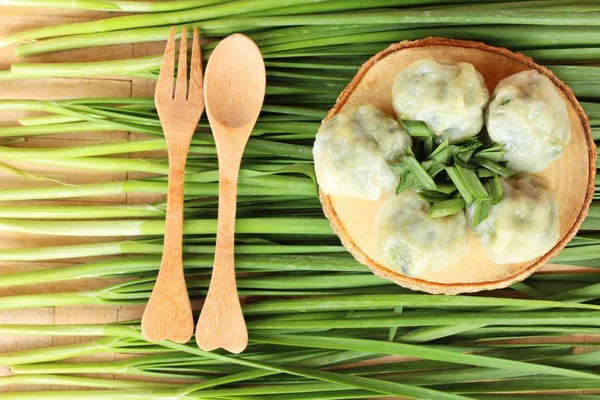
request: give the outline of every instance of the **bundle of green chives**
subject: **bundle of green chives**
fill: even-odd
[[[530,399],[529,391],[598,389],[598,351],[573,355],[573,344],[549,345],[547,341],[557,336],[600,333],[597,321],[600,281],[592,268],[575,274],[536,275],[500,293],[448,298],[412,293],[372,275],[343,250],[320,210],[311,163],[311,144],[321,119],[362,62],[394,41],[436,36],[478,40],[524,52],[538,61],[554,64],[551,69],[574,89],[589,117],[596,138],[600,136],[600,68],[575,64],[600,61],[597,1],[577,0],[492,2],[420,0],[327,0],[161,1],[77,0],[76,7],[86,9],[149,13],[17,33],[0,43],[20,43],[16,51],[22,56],[103,45],[165,40],[171,24],[199,26],[204,37],[218,38],[236,31],[248,32],[259,45],[266,61],[269,85],[265,105],[247,150],[240,181],[237,264],[241,294],[268,298],[245,306],[251,344],[242,356],[227,356],[169,342],[150,344],[142,341],[138,321],[97,325],[0,325],[0,334],[100,336],[88,343],[0,354],[0,365],[10,365],[14,375],[0,378],[0,387],[9,387],[6,399],[106,398],[106,392],[94,389],[113,389],[109,398],[218,399],[337,399],[394,396],[433,399]],[[151,99],[75,99],[54,101],[0,101],[0,110],[36,110],[46,115],[21,119],[18,126],[0,127],[0,156],[4,161],[25,160],[33,164],[78,170],[147,172],[154,177],[122,182],[104,182],[75,186],[0,164],[1,170],[44,183],[42,188],[0,190],[0,200],[55,199],[139,191],[165,194],[166,159],[113,158],[117,154],[164,148],[160,124]],[[164,203],[139,205],[73,206],[20,205],[0,207],[0,227],[10,231],[53,235],[134,236],[131,240],[97,244],[0,250],[2,261],[38,261],[121,255],[125,256],[2,276],[0,287],[99,277],[123,277],[126,281],[90,291],[0,297],[0,310],[57,305],[119,305],[144,303],[149,296],[160,261]],[[204,297],[213,256],[216,210],[217,164],[207,122],[200,121],[186,175],[186,230],[184,260],[191,297]],[[17,63],[0,75],[0,79],[113,75],[155,78],[162,57],[152,56],[140,59],[58,64]],[[14,146],[23,138],[61,133],[111,131],[118,130],[149,134],[148,140],[74,147],[31,149]],[[597,267],[600,223],[599,205],[594,203],[580,233],[552,262]],[[72,357],[103,352],[137,356],[116,362],[62,362]],[[87,389],[34,393],[10,393],[10,386],[25,383]],[[71,1],[5,0],[5,5],[71,7]],[[386,354],[417,357],[416,361],[375,362]],[[562,394],[559,400],[588,400],[597,396]],[[118,373],[116,381],[85,376],[96,373]],[[206,42],[203,53],[208,58],[215,42]],[[134,382],[137,377],[153,378],[152,384]],[[353,366],[356,361],[371,361],[379,365]],[[522,337],[545,344],[519,344]],[[282,301],[281,296],[300,297]]]
[[[516,49],[539,49],[575,48],[585,46],[593,47],[596,42],[593,38],[597,35],[597,17],[585,9],[578,13],[578,7],[583,7],[580,1],[566,1],[571,12],[543,11],[530,11],[526,8],[515,11],[507,7],[507,3],[493,5],[502,7],[501,12],[487,4],[480,4],[466,11],[459,9],[443,9],[416,11],[391,11],[351,14],[331,14],[321,15],[319,9],[333,3],[342,8],[350,2],[331,1],[305,5],[306,11],[317,15],[297,16],[278,16],[217,19],[203,22],[196,22],[206,14],[206,9],[199,9],[196,14],[181,10],[176,18],[164,14],[121,17],[97,23],[85,23],[46,28],[17,34],[6,39],[5,43],[36,40],[22,45],[17,49],[18,55],[25,56],[69,49],[122,43],[132,43],[156,40],[166,40],[170,29],[158,26],[169,24],[181,19],[180,14],[185,14],[185,20],[200,28],[204,36],[223,36],[240,30],[251,34],[264,51],[266,57],[271,57],[276,48],[281,53],[286,47],[271,46],[279,42],[297,42],[286,49],[309,48],[314,51],[316,46],[357,43],[387,43],[401,40],[423,38],[431,35],[486,41],[496,45],[507,46]],[[237,2],[209,7],[216,9],[227,7],[245,8],[238,3],[256,3],[254,7],[261,6],[269,0]],[[292,27],[253,33],[268,26],[288,26]],[[500,24],[499,27],[476,26],[487,23]],[[271,4],[274,15],[285,7],[279,8]],[[393,5],[402,4],[406,1],[387,1]],[[445,26],[449,24],[466,25],[461,27]],[[559,27],[567,23],[579,26]],[[374,7],[363,2],[361,7]],[[210,15],[221,12],[212,10]],[[45,40],[38,40],[42,37],[50,37]],[[281,6],[282,2],[271,2]],[[139,24],[144,27],[135,28]]]
[[[4,0],[0,5],[19,7],[56,8],[103,11],[124,12],[162,12],[182,10],[225,3],[231,0],[184,0],[153,2],[149,1],[115,0],[79,0],[75,1],[71,0]]]
[[[363,390],[366,397],[375,397],[378,392],[420,398],[450,398],[454,394],[474,392],[476,382],[479,393],[514,392],[526,389],[524,378],[534,388],[550,387],[558,390],[598,388],[597,377],[591,372],[598,361],[598,352],[572,354],[572,344],[545,345],[491,344],[480,342],[465,346],[456,345],[449,341],[427,346],[386,341],[386,330],[350,330],[344,339],[312,331],[290,334],[251,334],[251,343],[245,355],[231,357],[202,352],[193,347],[165,342],[157,346],[146,345],[141,341],[138,322],[130,322],[105,325],[0,325],[0,332],[14,334],[104,336],[90,342],[47,349],[29,350],[2,355],[0,360],[11,367],[16,376],[0,380],[0,384],[28,382],[91,388],[140,389],[130,380],[142,376],[153,379],[152,389],[164,388],[163,396],[176,395],[171,391],[195,393],[203,398],[216,394],[242,395],[250,393],[278,395],[280,399],[295,391],[303,392],[311,399],[322,398],[325,391],[348,390],[352,391]],[[387,308],[401,301],[407,305],[406,318],[415,319],[410,307],[437,306],[447,311],[435,317],[442,321],[468,305],[482,309],[494,305],[515,305],[526,304],[550,308],[564,304],[511,299],[478,301],[468,297],[455,297],[456,301],[431,303],[432,296],[412,295],[397,295],[360,300],[360,296],[346,304],[335,298],[330,299],[341,309],[359,309],[366,306],[372,314],[379,307]],[[289,303],[277,300],[262,302],[245,310],[253,321],[264,312],[279,313],[281,321],[287,320],[285,312],[302,309],[303,305],[298,299]],[[71,357],[100,352],[115,352],[121,354],[143,353],[147,354],[115,362],[60,362]],[[382,353],[416,357],[423,360],[344,368],[346,364],[361,360],[377,360]],[[489,328],[484,338],[519,337],[526,327],[505,329]],[[118,373],[121,377],[115,381],[69,376],[72,372],[89,373]],[[161,385],[160,379],[206,380],[198,384]],[[40,398],[57,398],[61,396],[76,396],[73,392],[40,393]],[[126,399],[149,394],[125,390],[117,395]],[[342,384],[342,387],[324,387],[323,382]],[[220,387],[216,393],[208,390],[213,384]],[[33,399],[39,398],[34,393],[26,393]],[[451,390],[438,385],[454,385]],[[317,305],[318,299],[305,305]],[[327,299],[322,299],[320,305],[327,305]],[[401,326],[399,336],[405,335]],[[92,397],[98,392],[88,391]],[[492,379],[500,382],[487,384]],[[298,324],[304,320],[296,317]],[[266,314],[262,318],[273,319]],[[560,333],[560,327],[553,328]]]

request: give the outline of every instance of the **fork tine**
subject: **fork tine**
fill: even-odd
[[[161,67],[157,83],[157,87],[155,93],[155,99],[158,103],[159,100],[168,100],[173,99],[173,84],[174,76],[175,54],[175,27],[173,26],[171,30],[170,36],[167,42]]]
[[[177,77],[175,92],[175,98],[186,100],[187,96],[187,27],[184,26],[182,32],[180,42],[179,57]]]
[[[198,28],[195,27],[192,48],[192,54],[190,78],[189,94],[188,97],[190,101],[201,102],[203,93],[202,92],[203,77],[202,66],[201,48]]]

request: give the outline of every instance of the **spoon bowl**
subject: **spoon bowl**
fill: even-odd
[[[206,70],[208,76],[210,67],[211,80],[205,79],[205,95],[206,111],[212,124],[217,123],[223,126],[235,128],[250,124],[254,125],[262,107],[266,85],[266,79],[264,63],[258,47],[252,40],[242,34],[234,34],[223,41],[217,46],[212,54]]]

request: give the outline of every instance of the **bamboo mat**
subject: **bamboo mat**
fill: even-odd
[[[93,79],[65,78],[0,82],[0,99],[52,99],[86,97],[153,97],[154,82],[142,79],[106,77]],[[0,323],[29,324],[70,324],[97,323],[128,320],[142,317],[143,306],[111,307],[54,307],[9,311],[0,311]],[[38,27],[91,20],[115,14],[103,12],[7,7],[0,7],[0,38],[15,32]],[[27,61],[42,62],[92,61],[136,57],[163,53],[164,43],[141,43],[84,49],[32,57]],[[19,145],[30,147],[60,147],[112,141],[135,140],[144,136],[125,132],[84,132],[30,138]],[[74,184],[101,181],[112,181],[142,177],[139,173],[79,171],[75,173],[51,167],[30,165],[0,159],[2,163],[17,167],[26,167],[28,171],[42,173],[47,176]],[[36,236],[24,234],[0,232],[0,248],[62,245],[117,240],[119,238],[89,238]],[[0,296],[36,293],[62,292],[95,288],[118,282],[118,279],[89,279],[72,282],[65,282],[0,289]],[[14,351],[89,341],[91,338],[0,336],[0,353]],[[136,204],[159,200],[160,196],[133,193],[101,197],[69,199],[59,201],[40,201],[36,204]],[[57,267],[68,263],[58,261],[41,263],[17,262],[0,264],[0,275],[14,272]],[[36,181],[27,181],[0,171],[0,188],[38,186],[47,185]],[[0,48],[0,69],[8,69],[11,63],[19,60],[14,54],[14,47]],[[28,112],[0,112],[0,126],[15,125],[18,118],[34,113]],[[542,267],[541,273],[576,271],[581,267],[549,266]],[[578,335],[573,337],[558,338],[554,341],[577,342],[584,343],[593,339],[590,335]],[[46,390],[49,387],[24,385],[10,388],[10,392],[17,391]],[[115,358],[113,354],[88,357],[86,361],[99,360],[108,361]],[[72,264],[92,259],[71,259]],[[135,153],[127,156],[140,157],[144,153]],[[0,376],[8,372],[0,367]],[[0,394],[7,389],[0,387]],[[99,375],[109,379],[111,375]],[[54,391],[65,388],[53,387]]]

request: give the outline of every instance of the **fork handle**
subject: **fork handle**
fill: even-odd
[[[186,343],[191,339],[194,327],[192,311],[184,276],[182,256],[184,183],[185,168],[188,146],[169,146],[169,173],[164,245],[160,269],[154,288],[142,319],[142,332],[147,341],[159,341],[167,339],[180,343]]]
[[[241,157],[234,160],[230,158],[219,170],[219,191],[218,222],[214,265],[209,290],[198,323],[196,334],[196,341],[200,348],[206,351],[222,348],[234,353],[240,353],[246,348],[248,341],[248,335],[237,291],[234,260],[234,240],[238,176]]]

